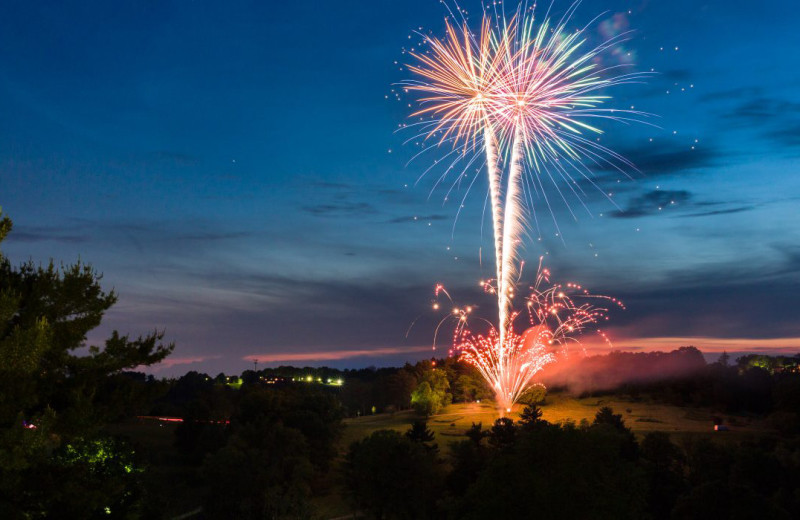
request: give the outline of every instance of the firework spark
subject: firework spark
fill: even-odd
[[[478,34],[471,31],[464,12],[457,7],[451,14],[461,24],[446,23],[446,36],[442,40],[422,34],[426,50],[410,53],[419,63],[408,67],[419,78],[405,82],[405,89],[422,93],[421,108],[414,116],[428,117],[417,127],[430,143],[422,152],[446,145],[453,148],[447,157],[453,157],[437,184],[452,171],[462,167],[454,184],[461,182],[478,157],[483,156],[488,174],[497,279],[486,286],[498,296],[499,326],[487,336],[469,336],[461,355],[478,366],[495,388],[500,403],[513,403],[552,354],[536,341],[552,334],[547,345],[561,344],[560,334],[577,332],[589,317],[580,308],[566,307],[572,317],[552,330],[541,318],[533,343],[530,334],[514,335],[513,324],[519,313],[514,311],[513,302],[521,264],[519,250],[531,216],[536,220],[534,197],[543,201],[553,216],[547,188],[553,187],[574,217],[566,195],[567,190],[584,204],[583,182],[596,187],[590,169],[591,164],[614,168],[624,174],[633,164],[586,136],[603,133],[590,121],[606,119],[626,123],[648,115],[639,111],[601,108],[607,96],[599,92],[614,86],[641,81],[645,73],[626,73],[616,66],[602,66],[601,53],[627,39],[628,33],[620,34],[594,47],[587,46],[586,28],[570,31],[567,27],[579,2],[574,3],[555,25],[545,15],[543,23],[535,24],[534,9],[523,4],[509,17],[490,8],[484,11]],[[560,307],[527,300],[529,313],[545,308],[559,316]],[[467,314],[456,309],[457,337],[466,331]],[[507,176],[503,174],[503,164],[508,166]]]
[[[503,409],[509,409],[533,382],[534,377],[546,366],[567,354],[567,347],[571,344],[579,344],[577,337],[589,327],[607,320],[608,307],[592,303],[599,301],[624,308],[623,302],[611,297],[592,294],[580,285],[572,283],[562,284],[550,284],[550,271],[542,267],[541,259],[535,283],[529,289],[525,304],[527,320],[521,320],[521,312],[514,312],[505,338],[501,342],[497,329],[489,321],[481,320],[484,325],[488,324],[488,332],[484,334],[474,333],[469,324],[474,306],[453,307],[447,316],[441,320],[437,331],[443,324],[454,321],[453,346],[451,353],[474,365],[494,390],[498,405]],[[452,305],[451,297],[440,284],[436,292],[437,296],[445,294]],[[521,333],[514,332],[514,322],[523,322],[518,325],[525,330]],[[605,334],[599,329],[594,330],[607,342]],[[435,310],[441,308],[438,301],[434,305]]]
[[[502,221],[501,185],[502,173],[499,162],[498,145],[494,121],[497,109],[494,94],[503,83],[503,62],[508,42],[505,38],[499,43],[493,41],[493,33],[489,18],[483,18],[478,38],[469,29],[465,22],[458,29],[446,21],[446,39],[425,38],[431,49],[430,54],[411,53],[421,64],[417,66],[411,64],[408,69],[422,77],[425,81],[409,81],[407,85],[408,90],[423,92],[427,95],[419,101],[424,107],[413,115],[429,115],[432,119],[425,124],[424,132],[430,137],[440,134],[439,143],[450,142],[455,149],[460,149],[462,158],[471,154],[482,147],[485,153],[489,185],[495,244],[497,279],[501,277],[502,253]]]

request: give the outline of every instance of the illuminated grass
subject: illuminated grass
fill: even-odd
[[[569,421],[579,422],[584,419],[591,422],[600,406],[609,406],[617,413],[622,415],[627,426],[640,437],[651,431],[661,431],[681,436],[685,434],[714,434],[712,416],[717,415],[708,410],[693,408],[687,408],[648,402],[632,402],[611,396],[599,398],[595,397],[580,399],[564,394],[554,394],[547,397],[546,403],[542,406],[544,420],[554,423]],[[484,428],[488,428],[499,417],[493,402],[486,403],[454,404],[445,408],[443,412],[429,418],[428,427],[435,433],[437,442],[442,446],[454,440],[464,440],[464,433],[473,423],[482,422]],[[352,442],[381,429],[407,430],[412,422],[419,418],[412,411],[405,411],[393,414],[384,414],[348,419],[342,442],[343,450]],[[763,421],[737,417],[737,425],[731,427],[731,431],[723,434],[727,437],[738,437],[745,435],[770,433]],[[512,413],[506,415],[516,420],[525,405],[513,406]]]

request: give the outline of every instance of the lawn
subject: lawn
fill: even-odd
[[[762,435],[768,432],[763,422],[740,416],[722,416],[730,432],[713,432],[713,415],[711,411],[697,408],[685,408],[645,401],[631,401],[613,397],[576,398],[567,394],[551,394],[541,406],[544,420],[554,423],[571,420],[577,423],[584,419],[591,421],[600,407],[609,406],[617,413],[622,415],[627,426],[640,436],[652,431],[662,431],[682,436],[686,434],[703,434],[730,437],[739,437],[752,434]],[[428,418],[428,426],[435,434],[440,445],[465,438],[463,434],[474,423],[481,422],[486,429],[500,416],[493,402],[454,404],[447,407],[440,413]],[[392,414],[380,414],[344,420],[347,426],[342,441],[342,447],[346,448],[352,442],[381,429],[407,430],[412,422],[418,418],[412,411],[405,411]],[[524,405],[517,405],[506,416],[517,420]]]

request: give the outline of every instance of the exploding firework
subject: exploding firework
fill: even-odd
[[[524,313],[514,312],[505,338],[501,341],[497,330],[490,321],[481,320],[488,330],[485,334],[475,333],[470,326],[474,306],[453,307],[437,328],[454,321],[453,346],[451,353],[474,365],[494,390],[498,405],[503,409],[509,409],[533,382],[535,375],[548,365],[567,353],[567,347],[573,343],[579,344],[577,337],[589,327],[607,319],[608,305],[615,305],[624,308],[623,303],[612,297],[593,294],[580,285],[574,283],[560,284],[550,284],[550,271],[542,267],[541,259],[535,283],[528,288]],[[452,305],[451,297],[442,286],[438,285],[436,289],[437,300],[434,304],[435,309],[442,308],[437,298],[444,294]],[[605,334],[596,327],[595,332],[607,342]],[[521,334],[514,331],[515,323],[524,330]],[[522,314],[527,315],[527,320],[522,320]],[[605,305],[596,305],[599,300]]]
[[[499,403],[513,403],[543,364],[552,357],[549,348],[532,341],[530,334],[514,335],[513,324],[519,313],[514,311],[513,299],[520,274],[519,248],[530,219],[536,220],[534,198],[543,202],[553,215],[548,191],[553,188],[575,217],[567,198],[567,191],[584,203],[584,185],[596,186],[589,165],[603,165],[624,173],[634,166],[616,153],[586,136],[603,132],[590,122],[605,119],[627,122],[648,115],[639,111],[602,108],[608,87],[639,81],[645,74],[625,72],[617,66],[602,66],[601,53],[627,39],[627,32],[589,48],[585,28],[571,31],[567,27],[577,6],[577,1],[557,23],[551,23],[546,13],[543,23],[535,24],[534,9],[522,4],[510,17],[491,8],[484,11],[478,34],[471,31],[463,11],[457,8],[450,15],[461,23],[447,21],[445,39],[422,35],[426,50],[410,53],[419,63],[408,67],[418,78],[404,83],[407,90],[422,93],[420,110],[413,115],[424,118],[415,128],[431,143],[420,152],[450,146],[447,165],[437,184],[455,170],[457,184],[467,175],[466,171],[481,157],[488,173],[495,256],[496,278],[485,286],[498,297],[499,326],[486,336],[457,337],[466,331],[466,311],[455,309],[457,339],[463,358],[475,364],[495,388]],[[562,345],[560,334],[581,330],[582,309],[567,307],[573,317],[552,330],[543,321],[535,336],[540,339],[550,334],[548,345]],[[558,316],[559,307],[542,306],[542,302],[528,300],[528,311],[547,308]]]

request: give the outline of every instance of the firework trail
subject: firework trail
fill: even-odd
[[[452,160],[437,184],[450,172],[464,167],[455,180],[458,184],[479,155],[484,157],[489,182],[496,271],[495,283],[486,287],[497,294],[499,317],[497,331],[476,341],[472,347],[464,350],[465,359],[494,366],[498,372],[487,371],[483,376],[501,386],[495,388],[501,402],[513,396],[514,400],[530,381],[527,375],[542,355],[540,349],[512,331],[516,315],[513,303],[521,262],[519,250],[531,216],[535,217],[534,194],[554,215],[547,188],[554,189],[574,217],[566,195],[570,193],[585,206],[582,181],[596,187],[589,165],[612,167],[623,174],[634,165],[586,136],[603,132],[589,122],[606,119],[622,122],[638,121],[649,114],[636,111],[601,108],[607,97],[599,91],[621,84],[638,82],[647,74],[623,72],[618,66],[601,66],[600,54],[629,37],[625,32],[594,47],[587,47],[586,28],[570,31],[566,28],[578,5],[576,1],[555,25],[547,17],[536,27],[533,9],[522,3],[512,15],[485,8],[477,35],[470,30],[464,12],[457,7],[449,12],[459,25],[447,20],[445,39],[422,35],[427,51],[410,53],[419,63],[408,67],[419,78],[404,83],[406,90],[422,93],[420,110],[412,115],[428,117],[417,127],[430,143],[422,152],[446,145],[452,147]]]
[[[427,80],[423,82],[408,81],[408,89],[424,92],[428,95],[419,101],[425,106],[413,115],[429,115],[433,118],[426,126],[425,132],[430,136],[441,133],[441,142],[449,142],[465,156],[482,147],[485,153],[489,184],[495,246],[495,259],[498,282],[501,277],[502,253],[502,216],[501,187],[502,171],[499,164],[498,143],[493,122],[495,101],[491,95],[501,83],[502,60],[505,53],[503,47],[509,42],[493,43],[490,19],[483,18],[480,33],[477,39],[464,23],[458,30],[447,20],[446,25],[447,37],[443,40],[425,38],[431,49],[429,54],[411,54],[421,62],[419,66],[409,65],[409,69]]]

